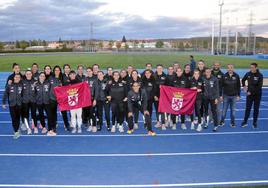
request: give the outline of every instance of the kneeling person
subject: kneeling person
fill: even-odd
[[[152,122],[149,111],[147,109],[147,95],[145,90],[140,88],[140,84],[138,82],[134,82],[132,86],[132,88],[128,93],[128,124],[129,128],[128,132],[129,134],[133,133],[134,128],[133,130],[134,124],[133,122],[134,118],[134,114],[140,112],[144,115],[145,119],[145,127],[146,127],[148,131],[148,135],[150,135],[154,136],[156,132],[152,131]]]

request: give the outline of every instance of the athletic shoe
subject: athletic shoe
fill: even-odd
[[[80,126],[77,131],[77,133],[81,134],[82,132],[82,128]]]
[[[138,128],[138,123],[136,123],[134,124],[134,128],[136,131],[139,127]]]
[[[176,130],[176,124],[174,124],[173,123],[172,130]]]
[[[32,131],[29,127],[27,130],[27,134],[30,135],[32,134]]]
[[[130,131],[130,128],[127,132],[128,134],[132,134],[134,131],[132,128]]]
[[[47,129],[45,128],[46,127],[42,128],[42,134],[46,134],[47,133]]]
[[[221,120],[219,125],[222,127],[224,126],[225,122],[222,120]]]
[[[24,123],[22,123],[20,128],[21,128],[22,131],[26,131],[27,129],[27,128]]]
[[[85,131],[90,132],[92,131],[92,126],[88,126],[87,130]]]
[[[97,131],[101,131],[102,130],[102,126],[98,126]],[[111,125],[107,125],[107,127],[109,126]]]
[[[161,122],[157,122],[157,125],[156,123],[155,128],[161,128],[162,127],[160,123]]]
[[[116,132],[116,126],[114,124],[111,129],[111,132],[114,133]]]
[[[207,129],[208,128],[208,124],[206,123],[205,122],[204,129]]]
[[[34,122],[32,120],[31,128],[34,129],[35,127]]]
[[[195,125],[192,121],[191,126],[191,130],[195,130]]]
[[[257,123],[253,123],[253,127],[252,125],[253,129],[257,129]]]
[[[34,127],[34,134],[38,134],[38,128],[36,127]]]
[[[119,132],[122,133],[124,132],[124,129],[122,125],[119,125]]]
[[[52,131],[48,131],[47,134],[47,136],[56,136],[56,133],[55,132],[51,130]]]
[[[95,133],[97,132],[97,127],[95,126],[92,127],[92,132]]]
[[[216,126],[213,128],[213,132],[217,132],[218,130],[218,126]]]
[[[66,127],[65,130],[65,131],[70,132],[71,132],[71,128],[70,127]]]
[[[19,131],[18,131],[14,133],[13,139],[18,139],[21,135]]]
[[[231,123],[230,126],[231,128],[235,128],[235,124],[233,123]]]
[[[75,134],[77,130],[76,128],[73,128],[71,132],[71,133]]]
[[[198,124],[196,131],[201,132],[202,130],[202,125],[200,124]]]
[[[166,128],[165,124],[162,124],[162,130],[166,130]]]
[[[153,131],[148,131],[148,135],[151,136],[155,136],[157,134]]]
[[[181,125],[181,129],[183,130],[187,130],[187,128],[185,124],[183,122]]]
[[[248,124],[247,123],[243,121],[241,125],[242,128],[244,128],[248,126]]]

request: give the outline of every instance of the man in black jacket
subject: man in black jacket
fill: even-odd
[[[235,127],[235,115],[236,105],[236,101],[240,100],[240,92],[241,90],[240,79],[239,75],[234,72],[234,67],[232,64],[228,64],[227,67],[228,72],[227,73],[223,75],[221,84],[222,84],[221,93],[220,91],[221,100],[223,100],[223,111],[220,124],[222,127],[224,124],[225,119],[227,110],[229,105],[230,105],[230,111],[231,121],[230,125],[232,128]]]
[[[246,73],[242,80],[242,86],[244,87],[244,91],[247,93],[246,104],[246,109],[244,119],[241,126],[244,127],[248,126],[247,125],[247,122],[249,117],[252,105],[254,103],[253,123],[253,128],[257,128],[257,121],[259,112],[259,108],[262,94],[263,78],[263,75],[261,74],[257,68],[257,63],[251,63],[250,68],[250,72]],[[246,80],[247,82],[247,87],[246,84]]]

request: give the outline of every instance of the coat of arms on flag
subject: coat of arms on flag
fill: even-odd
[[[78,92],[77,94],[78,90],[79,89],[73,88],[75,89],[71,89],[67,90],[68,96],[68,102],[69,106],[74,106],[78,104]]]
[[[173,94],[172,103],[171,105],[173,110],[176,111],[178,111],[182,108],[183,104],[183,98],[184,94],[181,92],[174,92]]]

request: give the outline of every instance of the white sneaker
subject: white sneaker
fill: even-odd
[[[191,126],[191,130],[195,130],[195,125],[192,121]]]
[[[122,133],[124,132],[124,127],[121,125],[119,125],[119,132]]]
[[[75,134],[77,130],[75,129],[77,128],[73,128],[71,132],[71,133]]]
[[[21,129],[22,131],[26,131],[27,129],[24,123],[21,124]]]
[[[187,130],[187,128],[185,124],[183,124],[185,123],[181,124],[181,129],[183,130]]]
[[[198,124],[196,131],[201,132],[202,130],[202,125],[200,124]]]
[[[87,132],[91,132],[93,128],[92,128],[91,124],[87,129]]]
[[[92,127],[92,132],[95,133],[97,132],[97,127],[95,126]]]
[[[82,130],[80,126],[77,131],[77,133],[81,134],[82,132]]]
[[[176,130],[176,124],[174,124],[173,123],[172,130]]]
[[[32,134],[32,131],[29,127],[27,130],[27,134],[30,135]]]
[[[137,123],[134,124],[134,129],[138,130],[137,129],[139,128]]]
[[[38,128],[36,127],[34,127],[34,134],[38,134]]]
[[[111,132],[114,133],[116,132],[116,126],[114,124],[111,129]]]
[[[166,127],[164,123],[162,126],[162,130],[166,130]]]
[[[161,122],[157,122],[157,125],[156,123],[155,128],[161,128],[162,127],[160,123]]]

